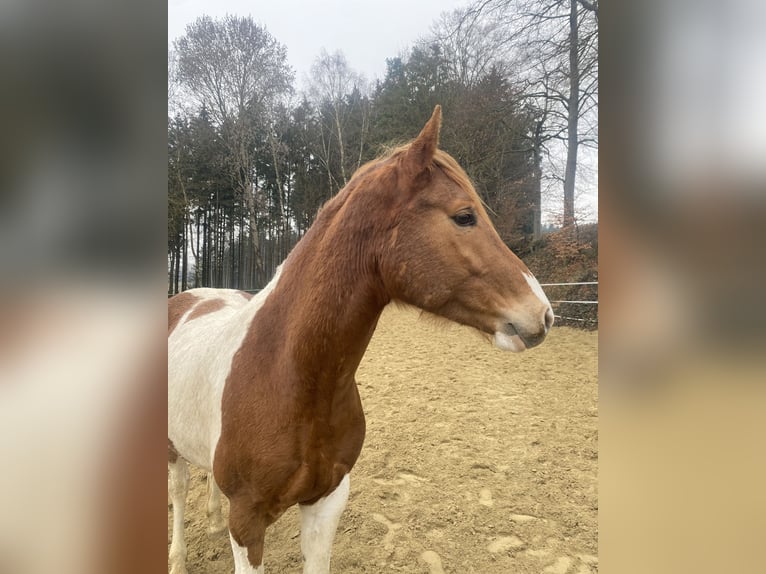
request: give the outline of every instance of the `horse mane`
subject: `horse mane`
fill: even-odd
[[[415,140],[389,148],[377,157],[360,166],[352,175],[347,184],[334,196],[329,199],[320,206],[315,217],[315,228],[323,230],[327,228],[337,213],[341,210],[355,190],[361,186],[369,185],[374,178],[378,178],[378,183],[393,172],[389,170],[378,171],[379,168],[401,162]],[[469,177],[464,170],[453,157],[446,152],[437,148],[434,153],[432,162],[428,169],[431,170],[435,167],[440,168],[448,178],[459,186],[476,200],[481,210],[487,206],[476,191]]]
[[[447,177],[464,189],[474,191],[475,189],[470,179],[464,170],[453,157],[446,152],[440,149],[436,149],[433,160],[433,164],[442,169],[446,173]],[[363,175],[372,168],[380,164],[389,160],[397,160],[404,156],[412,145],[412,141],[407,143],[390,148],[374,159],[364,164],[354,172],[350,181],[358,177]]]
[[[478,193],[466,172],[454,158],[446,152],[437,148],[434,153],[433,162],[429,169],[435,166],[441,169],[447,177],[475,198],[480,206],[486,211],[492,211],[482,197]],[[375,168],[391,160],[399,161],[409,150],[414,140],[406,143],[390,147],[377,157],[360,166],[352,175],[347,187],[352,188],[369,172]],[[319,208],[318,214],[331,200],[329,200]]]

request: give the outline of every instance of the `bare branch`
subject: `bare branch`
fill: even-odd
[[[595,14],[598,19],[598,5],[597,1],[591,2],[587,0],[577,0],[579,3],[581,5],[586,9],[595,13]]]

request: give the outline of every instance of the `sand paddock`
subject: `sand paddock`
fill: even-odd
[[[334,543],[332,573],[515,573],[585,574],[598,571],[597,422],[597,333],[556,326],[541,347],[521,354],[502,353],[470,329],[420,318],[415,310],[387,307],[356,376],[367,420],[367,435],[362,453],[351,475],[351,495]],[[189,574],[233,573],[228,535],[208,538],[205,512],[206,474],[193,468],[186,517]],[[298,507],[294,507],[267,531],[264,560],[267,574],[301,572]],[[168,506],[168,541],[171,533],[171,510]]]

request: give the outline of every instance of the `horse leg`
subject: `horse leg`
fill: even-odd
[[[207,473],[207,495],[208,493],[207,504],[208,534],[212,536],[216,535],[226,530],[226,523],[223,518],[221,510],[221,492],[215,481],[212,473]]]
[[[264,574],[264,567],[262,561],[265,532],[267,524],[264,514],[253,508],[248,498],[230,498],[229,532],[235,567],[235,574]]]
[[[177,457],[174,462],[168,462],[169,473],[168,486],[173,508],[173,525],[172,540],[169,555],[171,566],[170,574],[187,574],[185,563],[187,552],[184,536],[184,516],[189,477],[187,464],[184,459]]]
[[[300,505],[301,519],[301,548],[304,560],[304,574],[329,574],[330,561],[332,546],[339,521],[348,499],[350,487],[349,475],[346,474],[336,489],[312,505]]]

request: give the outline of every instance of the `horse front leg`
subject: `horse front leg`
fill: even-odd
[[[301,548],[304,560],[304,574],[329,574],[332,546],[340,517],[347,504],[350,488],[349,474],[346,474],[335,490],[312,505],[300,505],[301,521]]]
[[[218,486],[215,481],[212,473],[208,471],[207,478],[207,507],[208,529],[208,535],[215,536],[226,530],[227,526],[222,514],[222,494]]]
[[[173,462],[168,462],[169,475],[168,480],[168,488],[173,508],[173,528],[171,545],[169,555],[171,566],[170,574],[187,574],[186,564],[187,550],[184,538],[184,516],[189,477],[187,464],[185,460],[176,456]]]
[[[263,551],[265,532],[268,523],[265,512],[261,509],[252,505],[248,496],[230,498],[229,533],[232,549],[236,574],[264,574],[263,557]]]

